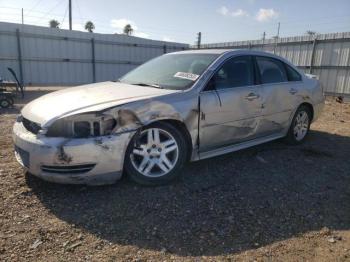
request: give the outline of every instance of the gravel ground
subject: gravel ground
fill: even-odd
[[[324,112],[319,120],[312,125],[312,131],[304,144],[299,146],[288,146],[281,141],[276,141],[245,150],[210,159],[188,164],[179,180],[169,186],[155,187],[143,187],[123,179],[113,186],[91,187],[50,184],[25,173],[15,161],[11,136],[11,128],[19,109],[1,111],[0,121],[0,261],[173,261],[231,260],[244,261],[350,261],[350,104],[340,104],[328,99]]]

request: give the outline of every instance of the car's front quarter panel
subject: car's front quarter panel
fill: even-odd
[[[184,124],[190,136],[192,144],[192,148],[196,148],[196,142],[198,138],[198,95],[196,90],[190,90],[163,96],[156,97],[135,102],[129,103],[119,107],[112,108],[106,111],[109,115],[113,115],[117,118],[118,128],[117,133],[121,133],[139,129],[152,123],[159,121],[174,120]]]

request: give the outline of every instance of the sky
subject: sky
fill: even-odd
[[[202,43],[209,43],[261,39],[265,31],[267,39],[277,35],[278,22],[280,24],[280,37],[303,35],[308,30],[314,31],[318,33],[326,33],[350,31],[350,0],[234,0],[171,0],[129,0],[125,1],[115,0],[72,0],[73,12],[73,29],[83,31],[85,22],[91,20],[95,25],[97,33],[121,33],[124,26],[128,23],[135,29],[133,35],[146,38],[195,44],[198,31],[202,33]],[[48,26],[49,19],[57,19],[61,24],[61,28],[68,29],[68,0],[0,0],[0,21],[21,23],[21,8],[24,8],[24,23],[37,25]]]

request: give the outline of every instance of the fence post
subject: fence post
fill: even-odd
[[[276,37],[275,40],[274,48],[273,53],[274,55],[276,53],[276,49],[278,45],[278,37]]]
[[[315,55],[315,51],[317,43],[317,35],[314,39],[312,49],[311,58],[309,70],[309,73],[312,74],[314,62]]]
[[[167,47],[165,43],[163,46],[163,53],[166,54],[167,52]]]
[[[95,52],[95,41],[93,37],[91,40],[92,57],[92,71],[93,81],[95,84],[96,80],[96,67]]]
[[[23,67],[22,54],[21,49],[20,32],[18,28],[16,30],[17,45],[18,55],[18,59],[20,75],[20,82],[23,87],[24,78],[23,75]]]

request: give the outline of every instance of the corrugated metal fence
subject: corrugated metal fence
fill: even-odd
[[[246,41],[206,44],[201,45],[201,48],[225,48],[261,50],[274,53],[287,59],[307,73],[314,74],[318,76],[325,92],[329,94],[339,94],[350,95],[350,32],[341,33],[325,34],[314,36],[302,36],[274,39]]]
[[[91,33],[48,28],[42,27],[9,23],[0,22],[0,76],[5,79],[10,79],[10,75],[7,71],[7,67],[11,67],[16,71],[18,76],[27,85],[73,85],[117,79],[135,67],[150,59],[165,53],[188,49],[188,45],[186,44],[158,41],[117,34],[113,35]]]

